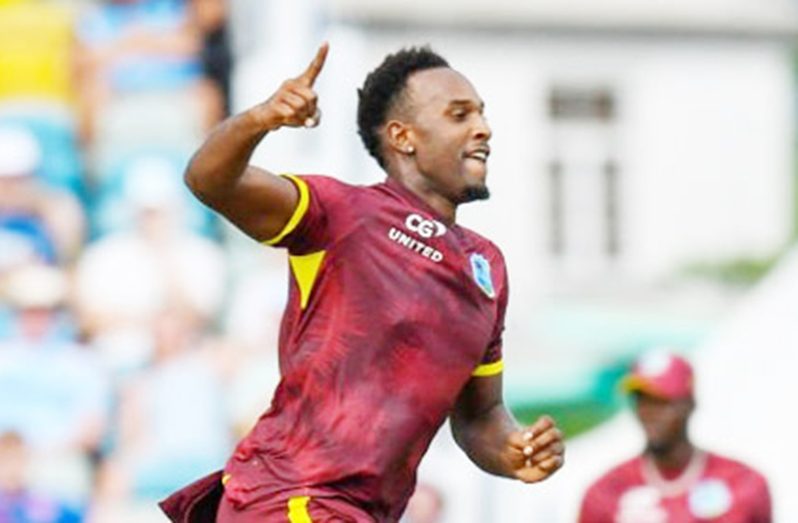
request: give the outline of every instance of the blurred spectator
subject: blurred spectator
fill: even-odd
[[[40,151],[40,161],[36,170],[36,177],[41,184],[55,190],[65,190],[81,200],[87,195],[84,177],[83,152],[78,148],[73,109],[65,105],[43,103],[39,101],[16,101],[0,102],[0,128],[11,128],[22,129],[34,138]]]
[[[210,237],[215,231],[214,219],[210,211],[197,201],[181,181],[181,173],[188,159],[185,155],[178,152],[157,151],[153,150],[130,155],[116,159],[115,164],[106,166],[103,182],[95,188],[91,214],[93,234],[100,236],[110,233],[133,228],[138,219],[142,199],[160,199],[176,208],[174,212],[177,226],[190,229]],[[164,194],[142,195],[142,191],[164,191]],[[168,199],[173,199],[175,203],[170,203]]]
[[[40,265],[27,265],[6,274],[0,283],[0,295],[15,311],[12,333],[0,341],[0,431],[12,431],[20,434],[35,453],[34,466],[37,484],[54,493],[83,502],[89,493],[93,460],[106,429],[110,399],[109,383],[95,356],[76,342],[63,308],[67,290],[65,277],[56,268]]]
[[[168,110],[160,113],[159,125],[175,117],[185,120],[189,129],[194,122],[193,113],[210,114],[218,111],[219,99],[215,99],[203,86],[200,58],[202,38],[192,21],[185,2],[181,0],[104,0],[88,11],[79,23],[78,35],[81,46],[79,69],[83,136],[88,143],[96,136],[129,132],[124,125],[126,118],[131,118],[143,126],[146,122],[151,130],[152,124],[136,117],[136,108],[142,109],[144,104],[155,103]],[[157,94],[160,100],[136,98],[136,94]],[[196,122],[201,128],[205,118]]]
[[[6,332],[0,333],[0,343],[4,344],[59,348],[73,343],[75,331],[70,316],[62,307],[67,291],[67,280],[60,270],[33,262],[17,267],[0,278],[0,294],[13,313],[13,327]]]
[[[151,326],[167,304],[176,303],[191,309],[203,319],[213,318],[221,306],[226,283],[225,254],[219,245],[184,228],[182,195],[183,185],[178,173],[152,170],[130,177],[126,189],[126,198],[133,207],[134,224],[132,230],[113,233],[89,245],[78,264],[76,274],[76,300],[82,327],[102,356],[117,373],[140,369],[148,363],[152,353]]]
[[[82,519],[81,515],[54,499],[39,493],[32,492],[29,486],[28,474],[29,462],[29,452],[19,434],[12,432],[0,433],[0,522],[5,523],[79,523]]]
[[[418,483],[414,492],[408,503],[406,511],[401,523],[443,523],[444,501],[442,493],[435,486],[425,483]]]
[[[203,321],[192,311],[178,305],[171,305],[154,320],[155,351],[152,365],[134,377],[124,389],[119,410],[119,437],[105,466],[100,487],[101,504],[105,510],[131,497],[141,499],[159,499],[195,476],[210,472],[222,465],[231,447],[229,421],[223,402],[222,376],[216,357],[218,349],[204,334]]]
[[[212,91],[207,95],[210,99],[218,98],[219,102],[210,104],[207,122],[208,128],[228,115],[230,111],[230,78],[232,67],[232,56],[228,31],[228,4],[226,0],[190,0],[190,7],[194,24],[202,38],[201,61],[204,75],[208,83],[208,88]]]
[[[80,205],[70,193],[56,191],[43,186],[36,175],[42,159],[41,149],[34,136],[22,127],[2,126],[0,130],[0,247],[0,270],[25,261],[36,260],[52,263],[70,262],[75,259],[82,245],[85,231],[85,221]]]
[[[62,522],[56,499],[82,505],[91,501],[94,465],[105,451],[111,452],[101,483],[104,495],[124,483],[123,496],[159,497],[210,467],[218,467],[229,452],[229,426],[219,374],[223,369],[205,356],[199,331],[221,306],[226,279],[223,251],[215,243],[185,231],[186,220],[196,227],[200,219],[181,200],[182,181],[178,173],[155,162],[135,159],[152,144],[168,159],[178,159],[204,128],[223,116],[230,69],[225,4],[184,0],[117,0],[81,2],[84,14],[75,26],[71,16],[78,3],[68,0],[56,9],[51,2],[0,0],[0,227],[0,430],[19,434],[19,444],[0,456],[0,469],[7,462],[0,488],[0,523]],[[121,182],[123,197],[112,202],[108,229],[130,224],[82,252],[85,235],[84,215],[76,199],[53,189],[52,180],[60,187],[83,188],[82,169],[65,169],[64,158],[78,159],[69,107],[56,104],[71,103],[75,78],[78,82],[80,124],[86,138],[97,137],[89,153],[100,179],[131,158]],[[141,370],[126,375],[114,427],[107,424],[112,398],[106,371],[96,353],[75,342],[77,329],[66,307],[67,280],[55,267],[79,259],[77,303],[80,307],[83,333],[114,370]],[[78,27],[78,76],[72,76],[74,28]],[[126,521],[128,513],[119,513],[96,521]],[[64,171],[51,176],[51,164]]]
[[[744,464],[695,447],[688,436],[688,423],[695,407],[693,369],[684,358],[665,351],[654,351],[643,356],[623,382],[624,388],[634,395],[635,411],[645,433],[646,447],[643,454],[613,468],[591,486],[584,497],[579,518],[579,523],[658,523],[703,521],[707,520],[754,523],[770,523],[772,519],[770,495],[766,481],[758,472]]]

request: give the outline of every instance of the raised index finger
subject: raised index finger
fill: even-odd
[[[325,62],[329,47],[328,43],[324,42],[319,48],[314,58],[305,71],[300,75],[299,80],[309,87],[313,85]]]

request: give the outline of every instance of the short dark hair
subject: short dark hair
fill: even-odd
[[[388,113],[401,95],[411,74],[422,70],[449,66],[447,61],[427,46],[406,48],[387,56],[379,66],[367,75],[362,88],[357,90],[359,99],[357,116],[358,132],[369,154],[375,158],[381,167],[385,167],[378,130],[385,122]]]

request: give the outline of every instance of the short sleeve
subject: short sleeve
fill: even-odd
[[[472,374],[475,377],[486,377],[498,374],[502,372],[504,367],[503,358],[503,334],[505,326],[505,317],[509,294],[508,279],[506,270],[503,259],[500,254],[495,259],[499,264],[498,266],[499,270],[497,275],[500,279],[500,286],[499,293],[497,297],[497,314],[491,340],[486,349],[479,365]]]
[[[301,255],[327,249],[347,221],[348,210],[347,202],[350,202],[356,188],[327,176],[309,175],[300,176],[287,174],[284,176],[296,186],[299,193],[298,203],[291,217],[281,231],[272,238],[263,242],[265,245],[287,248],[291,255]]]

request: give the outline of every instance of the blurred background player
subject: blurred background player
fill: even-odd
[[[656,523],[708,521],[751,523],[768,523],[772,520],[769,488],[763,476],[747,465],[694,446],[688,435],[688,423],[695,407],[693,369],[686,359],[667,351],[659,350],[643,355],[622,382],[624,389],[633,395],[635,413],[645,434],[646,448],[642,454],[610,470],[590,487],[583,500],[578,523]]]

